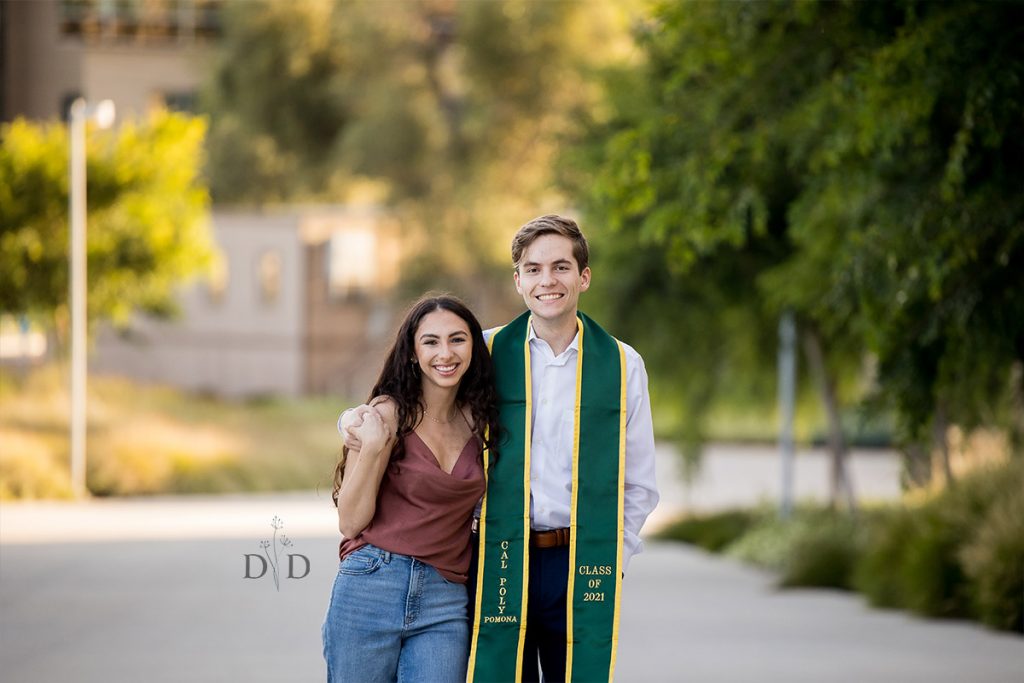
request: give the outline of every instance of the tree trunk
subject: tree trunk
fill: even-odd
[[[808,326],[803,333],[805,349],[810,367],[815,377],[828,421],[828,448],[831,456],[830,481],[830,495],[832,508],[837,508],[842,500],[851,513],[857,509],[847,465],[848,450],[842,428],[839,406],[835,383],[827,368],[820,333],[812,326]]]
[[[1024,455],[1024,362],[1017,360],[1011,365],[1010,376],[1010,434],[1011,454],[1016,455]]]
[[[950,487],[954,485],[954,475],[951,468],[947,434],[948,430],[948,422],[947,413],[944,401],[938,399],[936,403],[936,410],[933,420],[932,437],[934,446],[937,450],[942,467],[946,485]]]
[[[450,14],[429,12],[424,18],[429,28],[429,37],[424,51],[425,71],[430,88],[444,117],[448,134],[448,150],[453,160],[464,161],[468,151],[464,134],[462,129],[465,98],[457,91],[457,87],[450,76],[445,75],[452,70],[451,60],[455,59],[455,51],[457,39],[456,17]]]
[[[913,488],[920,488],[930,485],[932,474],[931,460],[929,450],[920,443],[916,442],[911,444],[903,451],[905,484]]]

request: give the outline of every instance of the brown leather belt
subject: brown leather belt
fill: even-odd
[[[566,527],[557,529],[545,531],[531,530],[530,537],[530,546],[537,548],[548,548],[564,546],[568,545],[570,541],[570,530]]]

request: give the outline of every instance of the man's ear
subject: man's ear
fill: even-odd
[[[586,291],[589,287],[591,279],[591,271],[589,267],[584,268],[580,276],[581,280],[580,292]]]
[[[522,295],[522,291],[520,283],[518,268],[514,272],[513,277],[514,275],[514,280],[517,293]]]

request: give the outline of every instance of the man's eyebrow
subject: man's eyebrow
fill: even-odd
[[[560,258],[550,262],[555,265],[560,264],[569,264],[573,263],[568,259],[564,258]],[[529,261],[525,261],[520,265],[524,267],[527,266],[536,266],[543,265],[539,262]]]

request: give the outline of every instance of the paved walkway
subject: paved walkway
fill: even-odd
[[[336,528],[327,493],[309,493],[213,497],[209,496],[0,506],[0,676],[5,683],[67,681],[84,683],[214,681],[323,681],[319,630],[336,566]],[[961,622],[934,622],[867,608],[858,596],[830,591],[775,591],[768,575],[686,547],[649,543],[647,552],[633,560],[625,586],[618,681],[767,682],[1024,682],[1024,639]],[[270,538],[272,517],[278,516],[293,544],[289,550],[310,560],[310,572],[301,579],[283,578],[277,591],[269,573],[260,579],[246,579],[246,554],[260,554],[259,541]],[[666,481],[665,509],[680,509],[680,489]],[[712,472],[759,471],[758,466],[736,461]],[[689,493],[720,500],[735,494],[704,492],[699,487]],[[302,560],[296,557],[295,576],[303,572]]]
[[[927,621],[899,612],[870,609],[857,594],[822,590],[775,590],[770,575],[682,545],[648,544],[648,551],[634,562],[624,590],[619,681],[691,681],[695,683],[1019,683],[1024,680],[1024,637],[992,632],[969,622]]]

